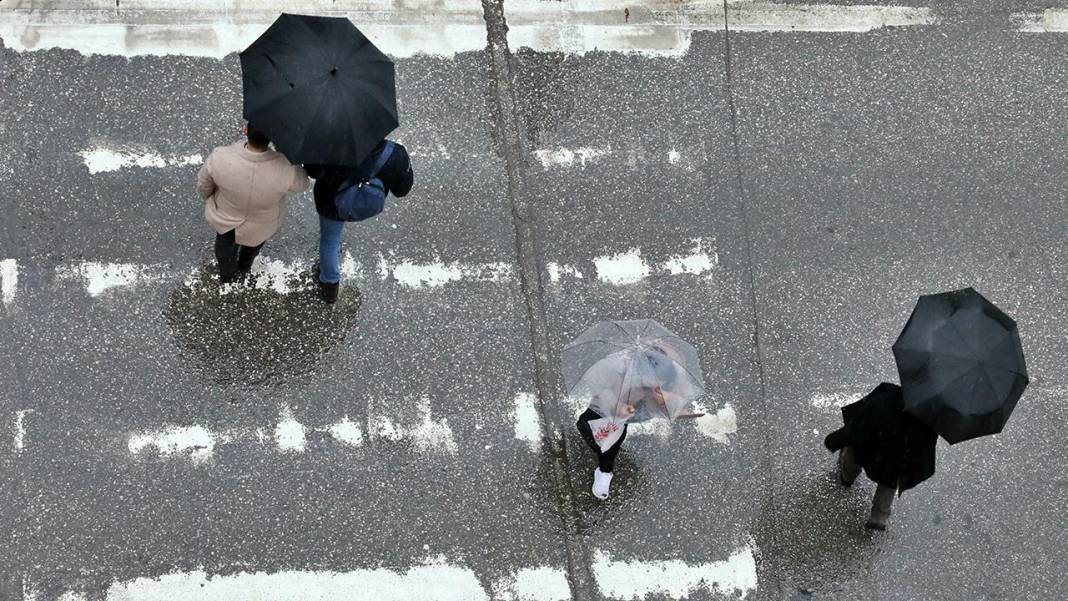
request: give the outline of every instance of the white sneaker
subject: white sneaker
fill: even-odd
[[[608,498],[610,485],[613,475],[612,473],[602,473],[598,467],[594,471],[594,479],[592,489],[592,494],[596,497],[603,500]]]

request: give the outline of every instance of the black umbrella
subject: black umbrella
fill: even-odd
[[[282,14],[261,36],[240,55],[243,77],[244,117],[273,141],[276,148],[295,164],[358,165],[398,124],[393,63],[346,18]]]
[[[893,347],[903,390],[905,410],[924,422],[952,444],[965,440],[1001,431],[1029,381],[1016,324],[1013,320],[973,289],[966,289],[921,297],[899,338]]]

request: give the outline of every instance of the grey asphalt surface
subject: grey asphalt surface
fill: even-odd
[[[732,406],[739,428],[722,444],[681,426],[668,438],[629,436],[607,503],[588,495],[593,458],[567,421],[574,411],[560,398],[541,399],[546,423],[562,426],[567,477],[559,480],[553,458],[513,438],[511,410],[516,394],[537,392],[530,319],[518,276],[502,282],[459,281],[432,290],[411,290],[371,275],[351,284],[333,312],[305,292],[284,301],[267,295],[255,315],[279,328],[276,370],[244,369],[211,341],[225,321],[180,319],[191,304],[181,275],[210,263],[210,232],[201,217],[189,166],[89,174],[76,151],[102,143],[139,145],[179,155],[202,153],[234,137],[240,114],[240,74],[236,59],[84,57],[73,51],[0,52],[4,116],[0,121],[0,257],[19,260],[18,300],[0,308],[0,416],[7,425],[26,409],[24,449],[0,443],[0,599],[22,599],[23,581],[36,583],[38,601],[72,590],[98,596],[114,581],[199,569],[217,575],[241,571],[405,569],[435,555],[464,559],[486,586],[520,567],[546,565],[584,574],[590,565],[569,565],[564,542],[620,560],[720,562],[748,543],[757,549],[758,599],[1057,599],[1068,591],[1068,479],[1065,475],[1068,377],[1059,370],[1068,347],[1064,196],[1068,34],[1014,34],[1000,20],[967,18],[934,26],[859,33],[695,33],[689,55],[678,60],[596,52],[581,56],[515,51],[513,88],[526,149],[609,147],[613,153],[582,166],[544,168],[534,155],[504,157],[490,61],[485,53],[397,60],[404,142],[414,149],[447,149],[446,155],[416,157],[416,189],[372,222],[346,229],[346,249],[373,275],[378,254],[424,262],[510,263],[519,271],[507,164],[526,163],[526,192],[534,213],[545,320],[554,352],[598,319],[656,318],[701,349],[710,410]],[[812,405],[818,395],[859,395],[896,376],[889,348],[919,294],[972,285],[1017,318],[1033,381],[1002,435],[952,447],[940,442],[937,476],[898,500],[888,533],[870,534],[862,526],[874,486],[836,487],[821,437],[840,423],[837,410]],[[414,425],[413,404],[426,396],[435,420],[446,417],[458,443],[455,455],[372,438],[354,450],[314,430],[302,454],[244,438],[219,445],[210,464],[128,452],[128,435],[172,424],[273,432],[283,406],[308,428],[323,428],[347,415],[368,431],[376,414]],[[696,237],[719,258],[709,276],[655,274],[628,287],[597,282],[592,258],[637,248],[653,265],[689,251]],[[95,297],[55,276],[55,267],[83,260],[159,264],[175,277]],[[264,253],[287,262],[313,257],[316,221],[307,195],[292,200],[288,221]],[[548,263],[575,265],[587,277],[548,279]],[[691,599],[733,598],[733,594],[700,590]],[[599,598],[589,582],[576,598]]]

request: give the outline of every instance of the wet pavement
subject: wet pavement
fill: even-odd
[[[10,260],[0,283],[0,431],[0,599],[303,599],[1056,599],[1068,589],[1068,479],[1064,476],[1067,379],[1058,369],[1067,350],[1064,153],[1068,34],[1015,33],[1002,17],[1046,4],[953,11],[932,3],[902,2],[960,16],[932,25],[848,33],[695,31],[684,56],[515,49],[505,67],[485,51],[397,59],[402,128],[397,135],[413,153],[417,187],[374,220],[345,229],[345,285],[336,307],[323,306],[309,285],[318,229],[309,193],[292,198],[286,224],[266,246],[252,282],[224,288],[212,280],[211,238],[192,186],[196,168],[179,160],[235,139],[240,127],[240,72],[236,58],[85,56],[73,50],[0,51],[4,116],[0,123],[0,261]],[[835,485],[821,437],[840,423],[837,406],[896,376],[890,347],[919,294],[973,285],[1018,320],[1033,382],[1002,435],[939,449],[937,476],[898,499],[889,532],[873,534],[862,527],[874,486],[863,478],[850,490]],[[705,418],[669,429],[644,426],[628,435],[608,502],[589,494],[594,460],[572,426],[579,409],[564,396],[556,359],[562,346],[598,320],[653,317],[697,346],[706,372]],[[92,150],[164,156],[163,166],[90,167]],[[218,593],[229,577],[247,592]]]

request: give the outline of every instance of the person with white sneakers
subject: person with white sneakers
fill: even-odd
[[[586,409],[579,417],[576,426],[580,434],[597,456],[598,464],[593,473],[592,494],[600,500],[607,499],[614,471],[614,463],[625,438],[628,424],[645,421],[665,412],[667,405],[665,388],[670,388],[676,380],[676,366],[657,348],[658,352],[647,354],[646,361],[652,372],[640,378],[641,384],[620,392],[618,400],[615,404],[615,419],[607,419],[591,408]],[[615,395],[603,390],[601,394]],[[610,443],[606,450],[601,447]]]

